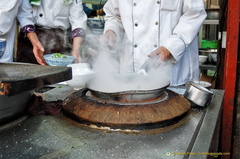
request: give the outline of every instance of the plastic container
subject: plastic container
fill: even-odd
[[[202,48],[216,49],[218,46],[218,41],[216,40],[211,41],[207,40],[202,40]]]
[[[105,24],[104,19],[98,18],[88,18],[87,21],[88,26],[92,28],[94,28],[103,29],[104,27],[104,22]]]

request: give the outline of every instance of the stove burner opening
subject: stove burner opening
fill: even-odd
[[[128,105],[130,104],[135,105],[150,104],[162,102],[166,100],[168,100],[169,96],[167,92],[166,91],[162,91],[162,92],[154,96],[155,97],[150,96],[150,97],[146,95],[131,95],[127,94],[119,95],[110,95],[106,93],[101,93],[100,95],[97,93],[91,91],[87,91],[86,93],[86,97],[87,97],[91,100],[103,103],[109,103],[121,105]]]

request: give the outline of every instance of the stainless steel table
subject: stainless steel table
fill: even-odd
[[[218,131],[221,115],[222,102],[224,94],[224,91],[220,90],[212,90],[214,94],[211,104],[205,108],[196,109],[192,109],[190,115],[189,120],[181,126],[165,132],[153,135],[143,135],[126,134],[117,132],[107,133],[102,131],[79,126],[77,122],[71,120],[63,116],[53,116],[41,115],[30,117],[22,117],[22,121],[18,119],[18,122],[12,123],[11,126],[0,129],[0,158],[7,159],[52,159],[50,158],[58,159],[165,159],[169,158],[180,159],[184,158],[199,159],[208,158],[206,156],[217,155],[216,147],[218,144]],[[178,87],[170,87],[170,89],[180,94],[184,93],[185,89]],[[218,155],[228,155],[226,154],[222,154],[218,153]]]

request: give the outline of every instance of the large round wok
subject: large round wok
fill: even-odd
[[[106,100],[123,101],[142,101],[157,98],[162,95],[162,94],[166,88],[170,85],[170,83],[169,81],[163,82],[165,83],[160,84],[156,87],[154,89],[150,88],[139,89],[133,90],[120,90],[122,91],[111,90],[111,88],[110,87],[107,91],[101,90],[91,85],[91,82],[95,81],[95,82],[99,79],[93,79],[89,81],[86,84],[87,89],[91,92],[92,96],[102,99]],[[126,75],[117,78],[124,81],[127,81],[127,78],[133,79],[133,75],[129,75],[129,77],[127,77]],[[133,84],[135,83],[133,82],[132,82]],[[121,87],[121,85],[118,86]]]

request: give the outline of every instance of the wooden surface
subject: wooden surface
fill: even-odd
[[[85,95],[87,90],[81,90],[69,96],[65,101],[63,105],[63,109],[65,113],[73,117],[80,122],[88,124],[94,124],[100,126],[107,126],[117,128],[138,128],[146,128],[146,129],[152,125],[156,126],[161,127],[167,126],[177,122],[183,118],[187,115],[190,108],[190,104],[183,96],[168,90],[166,91],[169,95],[169,99],[158,103],[146,104],[134,104],[122,105],[105,102],[102,101],[100,102],[92,100]]]

